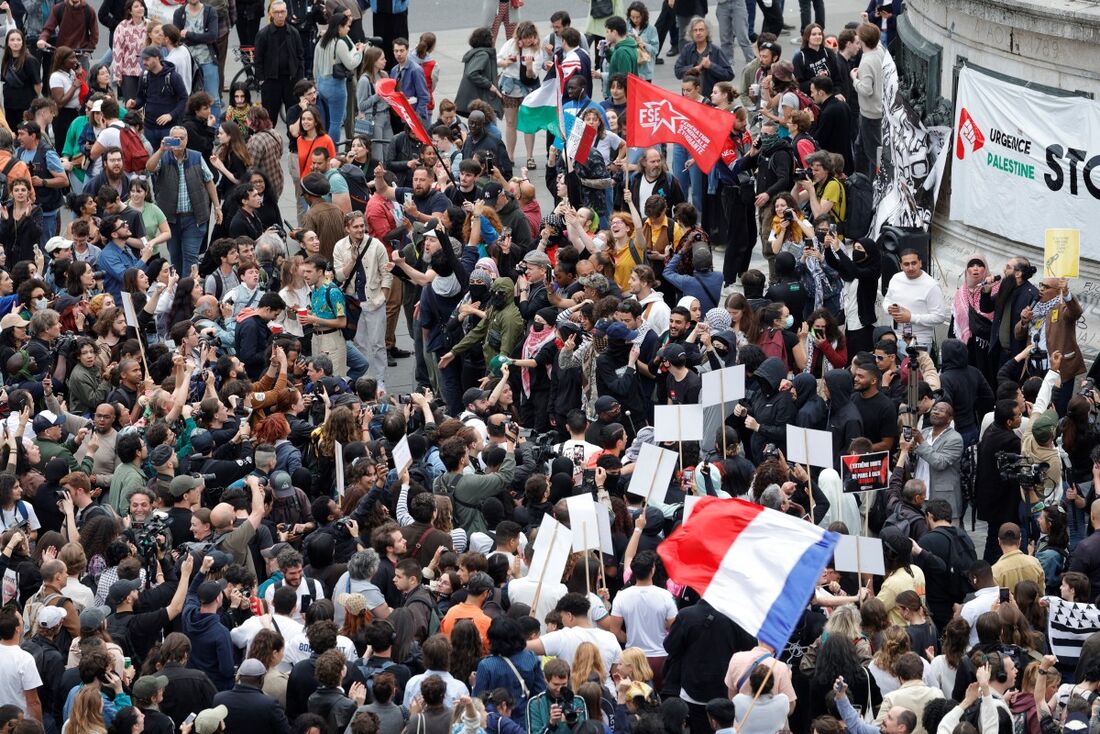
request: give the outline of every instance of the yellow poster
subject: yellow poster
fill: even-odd
[[[1079,274],[1080,242],[1080,229],[1045,229],[1044,277],[1076,278]]]

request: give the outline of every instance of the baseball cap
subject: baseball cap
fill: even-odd
[[[40,609],[37,619],[38,626],[47,629],[52,629],[58,626],[62,620],[66,617],[67,613],[63,607],[55,606],[47,606]]]
[[[672,361],[686,355],[686,351],[683,345],[678,343],[669,343],[661,350],[660,357],[665,360]]]
[[[231,556],[223,551],[216,550],[212,550],[207,553],[209,557],[213,558],[212,571],[217,571],[229,565],[232,561]]]
[[[211,432],[205,429],[197,428],[192,431],[191,438],[191,444],[192,448],[196,454],[205,454],[213,448],[214,441]]]
[[[79,616],[79,622],[82,630],[95,630],[101,627],[110,611],[109,607],[103,606],[92,606],[84,609]]]
[[[52,253],[61,249],[72,249],[73,245],[72,241],[60,236],[53,236],[45,243],[45,249],[47,253]]]
[[[283,542],[272,544],[269,548],[261,550],[261,556],[268,560],[274,560],[282,550],[293,547],[289,543]]]
[[[548,269],[552,267],[550,259],[545,252],[536,249],[527,253],[523,258],[523,262],[540,266]]]
[[[215,734],[218,730],[220,725],[228,715],[228,708],[224,705],[219,705],[212,708],[206,709],[199,713],[194,722],[194,730],[195,734]]]
[[[295,496],[296,492],[291,480],[291,476],[285,471],[280,470],[272,473],[269,477],[269,482],[275,497],[280,498],[286,498]]]
[[[113,583],[110,587],[106,598],[106,602],[109,607],[113,608],[124,601],[132,592],[141,589],[141,582],[137,580],[120,580]]]
[[[470,388],[464,392],[462,398],[462,402],[463,406],[469,405],[469,404],[488,397],[488,393],[485,391],[478,388]]]
[[[268,671],[262,662],[255,658],[250,658],[243,661],[237,672],[239,676],[257,677],[265,675]]]
[[[148,46],[143,49],[141,54],[142,58],[161,58],[161,51],[159,47],[155,46]]]
[[[17,327],[26,328],[29,323],[28,321],[18,314],[13,314],[9,313],[0,320],[0,331],[6,330],[10,328]]]
[[[170,680],[165,676],[161,675],[147,675],[139,678],[134,684],[132,691],[135,698],[147,700],[150,699],[159,691],[165,689]]]
[[[173,454],[172,447],[162,444],[153,449],[149,455],[149,459],[152,466],[156,467],[165,465],[170,461]]]
[[[481,196],[482,200],[488,203],[495,203],[499,196],[503,192],[503,188],[498,182],[490,182],[483,188]]]
[[[637,332],[629,329],[626,325],[617,321],[612,323],[607,327],[606,334],[609,339],[615,339],[625,341],[633,341],[637,336]]]
[[[595,411],[597,414],[607,412],[609,412],[619,405],[619,402],[613,397],[606,395],[597,398],[595,405]]]
[[[198,598],[201,604],[207,604],[212,602],[220,596],[225,587],[226,583],[224,579],[217,581],[206,581],[201,584],[197,591]]]
[[[169,485],[169,492],[174,498],[179,499],[192,490],[198,487],[202,484],[202,480],[188,475],[181,475],[173,478]]]
[[[36,434],[41,433],[55,426],[61,426],[65,419],[48,410],[44,410],[36,415],[33,421],[33,427]]]
[[[1057,414],[1052,411],[1048,411],[1041,414],[1032,421],[1031,427],[1032,435],[1039,443],[1044,444],[1051,440],[1057,427],[1058,421]]]

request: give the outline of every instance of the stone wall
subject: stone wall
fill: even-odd
[[[958,67],[965,62],[992,72],[1047,88],[1053,93],[1100,97],[1100,1],[1084,0],[907,0],[905,16],[899,22],[899,36],[906,49],[894,52],[901,56],[915,55],[924,60],[930,53],[939,55],[917,71],[939,76],[927,84],[951,104]],[[960,283],[967,258],[976,253],[981,253],[998,273],[1007,258],[1023,253],[1035,264],[1042,263],[1040,249],[1010,240],[950,219],[950,164],[948,160],[948,175],[940,194],[932,229],[934,272],[950,295]],[[1070,287],[1086,306],[1078,334],[1080,344],[1090,362],[1100,351],[1100,252],[1082,252],[1081,275]],[[928,100],[923,104],[930,114],[936,100]]]

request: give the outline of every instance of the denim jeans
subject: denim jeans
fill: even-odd
[[[216,62],[212,62],[200,64],[203,75],[203,90],[210,94],[213,99],[213,103],[211,113],[216,119],[220,121],[222,117],[221,92],[219,70],[218,66]]]
[[[42,213],[42,227],[40,239],[40,247],[45,248],[45,243],[51,238],[59,234],[59,210]],[[15,264],[10,262],[9,266]]]
[[[696,209],[701,223],[703,214],[703,203],[705,191],[704,175],[698,165],[694,165],[685,171],[685,164],[691,158],[685,147],[678,144],[673,144],[670,166],[684,193],[686,199],[692,203]]]
[[[454,362],[446,367],[439,370],[442,384],[442,393],[451,415],[458,415],[464,408],[461,401],[462,391],[462,375],[461,358],[456,358]],[[438,362],[438,354],[435,358]]]
[[[321,77],[316,81],[319,100],[323,105],[328,134],[337,145],[341,141],[347,102],[347,81],[330,75]]]
[[[207,233],[206,226],[198,224],[193,214],[178,214],[176,223],[170,223],[171,238],[168,243],[169,254],[172,264],[178,272],[189,272],[192,266],[198,263],[200,250],[205,241]]]
[[[153,125],[146,125],[143,130],[145,138],[149,141],[154,151],[159,149],[162,141],[164,137],[168,137],[170,132],[171,127],[165,127],[161,128]]]
[[[368,360],[357,347],[354,342],[347,342],[347,362],[348,380],[352,383],[367,372],[369,368]]]
[[[717,5],[717,16],[722,50],[732,65],[734,61],[734,40],[740,48],[746,63],[754,58],[754,53],[749,37],[749,29],[747,7],[739,0],[726,0]]]

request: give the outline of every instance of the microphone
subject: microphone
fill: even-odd
[[[993,277],[993,283],[999,282],[1002,278],[1002,276],[998,274]]]
[[[630,409],[623,412],[631,426],[631,430],[634,435],[637,435],[637,431],[635,427],[632,419]]]

